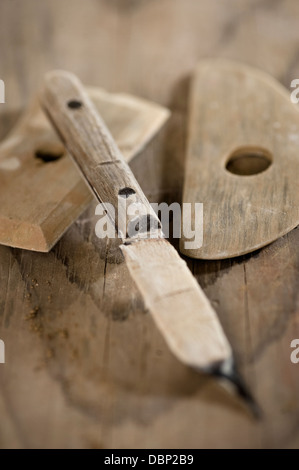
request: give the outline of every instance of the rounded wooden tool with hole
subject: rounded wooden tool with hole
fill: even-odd
[[[203,203],[203,243],[200,248],[186,249],[185,242],[189,241],[182,230],[181,252],[190,257],[205,259],[220,259],[238,256],[265,246],[297,226],[299,222],[299,121],[298,107],[290,102],[290,93],[269,75],[242,64],[224,60],[206,60],[199,64],[194,76],[191,94],[186,168],[183,199],[184,203]]]

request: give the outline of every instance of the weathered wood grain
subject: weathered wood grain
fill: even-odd
[[[200,448],[299,447],[298,419],[299,365],[290,362],[290,341],[299,337],[299,300],[298,295],[299,251],[299,233],[298,228],[258,252],[235,259],[214,261],[188,260],[190,266],[218,314],[232,346],[240,367],[264,412],[261,422],[254,422],[246,410],[212,381],[203,378],[180,363],[171,353],[146,310],[115,245],[96,238],[94,231],[96,221],[93,203],[49,254],[44,254],[0,247],[0,335],[6,345],[6,365],[0,365],[0,442],[2,447],[63,447],[108,448],[119,447]],[[218,56],[242,61],[268,72],[288,88],[292,79],[299,77],[299,35],[298,26],[299,4],[296,0],[231,0],[202,2],[190,0],[92,1],[72,0],[72,11],[67,3],[56,0],[0,0],[0,75],[6,85],[6,103],[0,105],[0,129],[2,136],[14,125],[17,111],[35,92],[44,74],[54,68],[68,69],[80,76],[83,82],[102,86],[110,92],[120,90],[155,101],[171,108],[172,116],[166,129],[130,164],[148,199],[155,202],[180,200],[183,182],[189,75],[200,59]]]
[[[184,235],[181,240],[181,251],[187,256],[206,259],[224,259],[238,256],[257,250],[284,235],[299,224],[299,167],[298,154],[299,132],[299,112],[290,99],[290,93],[271,77],[258,70],[238,62],[219,59],[201,61],[196,68],[192,82],[192,90],[190,98],[190,114],[188,120],[188,135],[186,167],[183,201],[193,205],[198,201],[204,204],[203,247],[192,249],[184,248],[186,240]],[[194,231],[194,219],[190,223]]]
[[[36,97],[15,127],[0,145],[0,204],[0,243],[8,246],[44,252],[48,252],[85,209],[92,199],[92,194],[80,177],[66,152],[64,147],[40,107]],[[100,110],[107,122],[125,157],[129,161],[141,150],[161,127],[169,115],[169,111],[160,106],[126,94],[110,94],[98,88],[89,88],[88,93],[96,108]]]

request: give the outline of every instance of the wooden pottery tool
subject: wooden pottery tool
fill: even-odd
[[[190,100],[190,113],[189,117],[187,155],[183,201],[191,203],[203,203],[203,243],[201,248],[185,249],[185,236],[181,237],[180,251],[189,257],[207,259],[220,259],[238,256],[265,246],[288,232],[299,224],[299,180],[298,176],[299,158],[299,113],[295,105],[291,103],[290,92],[265,73],[236,62],[212,59],[203,61],[199,64],[194,75]]]
[[[92,193],[85,185],[41,108],[36,98],[7,138],[0,145],[0,244],[37,251],[48,252],[68,228],[80,215],[93,198]],[[145,145],[163,125],[169,116],[168,110],[156,104],[125,94],[111,94],[99,88],[88,88],[88,94],[107,122],[127,161],[131,160]]]
[[[122,243],[120,247],[129,271],[156,323],[173,353],[185,364],[195,369],[214,374],[226,379],[236,387],[237,391],[252,404],[252,400],[236,371],[232,351],[215,312],[199,285],[177,252],[164,237],[156,215],[150,205],[106,126],[77,78],[68,72],[55,71],[47,74],[41,100],[43,106],[72,157],[97,198],[104,206],[117,231]],[[132,204],[142,204],[147,212],[136,219],[131,219],[127,227],[132,223],[140,228],[138,236],[132,236],[123,231],[124,221],[118,213],[118,221],[115,216],[120,198]],[[152,220],[156,222],[155,237],[148,233]]]

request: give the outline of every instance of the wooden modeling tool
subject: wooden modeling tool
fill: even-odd
[[[128,269],[156,323],[171,350],[179,360],[192,368],[227,379],[246,400],[254,407],[253,400],[236,372],[232,351],[215,312],[201,288],[177,252],[164,237],[157,217],[150,205],[106,126],[88,96],[79,80],[74,75],[61,71],[55,71],[47,74],[41,100],[43,106],[85,179],[97,198],[104,206],[122,242],[121,247]],[[127,225],[127,232],[122,231],[127,221],[118,215],[117,221],[115,215],[120,197],[127,202],[144,205],[145,214],[136,219],[131,219]],[[129,228],[132,223],[140,229],[137,236],[129,236]],[[150,238],[148,231],[153,221],[156,222],[155,238]]]
[[[66,155],[65,149],[42,110],[36,97],[11,134],[0,144],[0,244],[37,251],[48,252],[68,228],[80,215],[91,201],[93,196],[82,180],[72,162]],[[145,145],[163,125],[169,116],[168,110],[156,104],[125,94],[111,94],[99,88],[88,88],[88,93],[95,106],[102,114],[107,122],[127,161],[131,160]]]
[[[183,201],[191,203],[203,203],[204,228],[203,233],[203,244],[201,248],[185,250],[184,236],[181,240],[180,251],[189,257],[207,259],[222,259],[242,255],[262,247],[282,236],[299,224],[299,115],[297,107],[290,101],[290,92],[268,75],[245,65],[230,61],[213,59],[204,61],[199,64],[194,75],[190,101],[187,154]]]

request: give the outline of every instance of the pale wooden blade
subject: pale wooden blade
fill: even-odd
[[[172,246],[163,238],[160,229],[156,233],[157,239],[149,239],[147,223],[143,226],[146,239],[127,238],[129,234],[121,232],[113,211],[107,205],[107,211],[124,244],[121,248],[130,271],[159,328],[174,354],[182,361],[190,366],[209,372],[216,370],[218,374],[231,376],[233,368],[232,352],[218,319],[208,300],[186,265]],[[59,134],[80,169],[82,174],[100,202],[112,204],[117,209],[119,194],[135,203],[142,203],[147,212],[146,217],[156,217],[150,205],[102,119],[86,94],[80,82],[74,75],[59,70],[47,74],[44,89],[41,97],[42,103]],[[142,226],[142,217],[138,221]]]
[[[32,250],[46,252],[50,250],[68,228],[80,215],[91,201],[93,197],[68,155],[41,108],[36,98],[9,136],[0,145],[0,244]],[[131,160],[137,154],[162,126],[170,115],[168,110],[156,104],[125,94],[111,94],[99,88],[88,88],[88,93],[97,109],[101,112],[107,122],[127,161]]]
[[[297,226],[299,221],[299,115],[297,107],[290,101],[290,92],[266,74],[239,63],[223,60],[206,60],[199,64],[195,72],[190,100],[187,157],[183,201],[192,203],[199,202],[203,203],[204,220],[203,245],[198,249],[185,249],[186,238],[182,237],[180,249],[187,256],[206,259],[222,259],[241,255],[263,247]]]
[[[164,238],[155,240],[144,240],[128,245],[122,245],[121,248],[131,275],[142,295],[145,303],[152,315],[158,327],[172,352],[186,365],[203,370],[210,371],[214,365],[229,361],[232,356],[232,352],[215,312],[210,303],[185,263],[180,257],[175,249]]]

